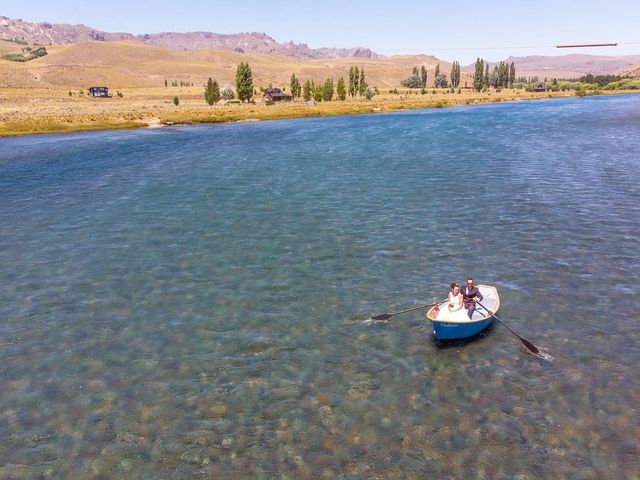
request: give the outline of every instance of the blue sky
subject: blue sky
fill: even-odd
[[[166,1],[111,0],[107,2],[60,0],[39,1],[1,0],[0,15],[32,21],[48,21],[54,23],[83,23],[99,30],[150,33],[164,31],[211,31],[219,33],[264,32],[281,42],[307,43],[312,47],[342,47],[365,46],[385,55],[426,53],[449,61],[456,60],[469,65],[478,55],[493,61],[513,55],[557,55],[569,53],[584,53],[610,55],[640,54],[640,0],[620,0],[610,5],[602,1],[583,0],[579,2],[538,0],[433,2],[428,1],[383,2],[381,6],[371,1],[327,0],[304,2],[204,0]],[[619,47],[561,50],[554,48],[557,43],[619,42]]]

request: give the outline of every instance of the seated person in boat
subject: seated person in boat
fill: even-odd
[[[476,307],[476,302],[482,300],[483,297],[478,288],[474,286],[474,281],[472,277],[468,277],[466,286],[462,288],[461,292],[462,298],[462,302],[466,311],[467,311],[468,316],[470,320]]]
[[[466,313],[463,309],[463,297],[460,291],[459,285],[454,282],[450,285],[451,289],[448,295],[447,307],[442,309],[436,306],[437,315],[435,320],[445,320],[466,321],[467,319]]]

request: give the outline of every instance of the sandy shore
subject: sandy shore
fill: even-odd
[[[204,100],[202,87],[121,89],[122,97],[115,95],[107,99],[90,98],[76,90],[62,89],[0,89],[0,137],[36,134],[149,127],[158,128],[165,125],[231,122],[373,113],[517,101],[538,99],[572,97],[575,92],[550,92],[538,93],[508,89],[483,93],[464,90],[460,93],[446,93],[441,90],[422,94],[418,91],[405,91],[398,94],[381,93],[370,101],[364,100],[321,102],[311,107],[302,101],[268,106],[261,102],[261,96],[256,97],[256,104],[207,105]],[[612,91],[605,94],[640,93],[636,91],[624,92]],[[172,100],[176,95],[181,101],[176,107]]]

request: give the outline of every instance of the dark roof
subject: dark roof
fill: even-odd
[[[279,98],[277,97],[283,98],[287,98],[292,96],[283,92],[278,88],[269,88],[264,91],[265,94],[269,94],[272,98]]]

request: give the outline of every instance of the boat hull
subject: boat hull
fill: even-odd
[[[436,339],[441,340],[460,339],[474,336],[487,328],[493,322],[493,317],[487,318],[489,319],[471,323],[456,323],[432,321],[434,335]]]

